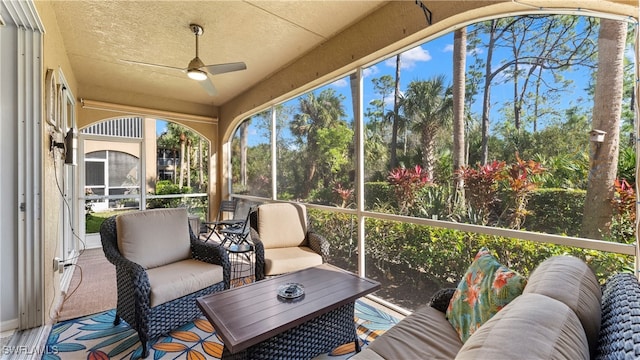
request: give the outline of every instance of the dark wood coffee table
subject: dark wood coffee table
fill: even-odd
[[[198,298],[197,304],[212,324],[224,342],[223,358],[272,359],[284,358],[293,359],[311,358],[330,351],[337,346],[354,341],[359,351],[359,343],[354,320],[354,308],[355,300],[380,288],[380,283],[357,275],[328,264],[322,265],[271,278],[247,285]],[[290,300],[283,299],[277,295],[278,287],[287,283],[301,283],[306,291],[302,297]]]

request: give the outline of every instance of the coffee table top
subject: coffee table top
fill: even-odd
[[[354,301],[358,298],[375,291],[381,287],[379,283],[328,264],[318,266],[256,282],[251,284],[201,297],[197,299],[197,304],[212,324],[222,339],[226,347],[233,353],[238,352],[321,315]],[[304,286],[305,294],[298,299],[286,300],[277,295],[278,287],[287,283],[299,283]]]

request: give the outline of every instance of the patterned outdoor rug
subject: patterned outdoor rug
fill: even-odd
[[[142,349],[136,332],[123,321],[117,326],[113,325],[115,309],[104,312],[59,323],[54,326],[47,340],[47,348],[50,352],[42,356],[42,360],[65,359],[86,359],[90,360],[117,359],[139,359]],[[224,347],[216,331],[206,318],[203,316],[185,325],[166,336],[152,340],[148,359],[220,359]],[[358,334],[364,347],[388,329],[398,323],[397,319],[378,309],[361,301],[355,301],[355,318]],[[354,343],[347,343],[336,348],[328,354],[319,355],[318,359],[347,359],[354,354]]]

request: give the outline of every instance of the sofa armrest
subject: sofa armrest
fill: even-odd
[[[446,289],[441,289],[436,292],[431,298],[429,302],[429,306],[433,307],[443,313],[446,313],[447,308],[454,293],[456,289],[454,288],[444,288]]]
[[[640,283],[632,274],[626,273],[612,275],[606,282],[602,298],[602,320],[599,335],[598,347],[596,359],[632,359],[640,358]]]
[[[220,245],[209,242],[204,242],[198,239],[191,232],[191,242],[192,258],[198,260],[212,264],[216,264],[222,266],[223,270],[223,277],[226,290],[230,288],[230,282],[231,266],[227,251]]]
[[[307,236],[308,243],[310,248],[321,256],[323,260],[323,263],[327,263],[329,258],[329,244],[325,237],[313,231],[308,231]]]

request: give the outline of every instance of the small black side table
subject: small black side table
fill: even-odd
[[[230,287],[237,287],[255,281],[255,276],[254,272],[255,266],[255,254],[253,245],[245,242],[240,244],[232,244],[227,247],[226,248],[229,254],[229,260],[231,264],[231,274]]]

